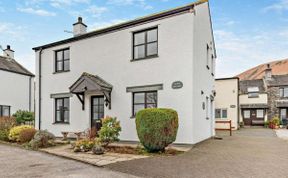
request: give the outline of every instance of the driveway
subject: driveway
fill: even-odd
[[[196,146],[190,151],[182,155],[171,157],[155,157],[107,165],[110,169],[139,176],[148,177],[172,177],[183,178],[187,177],[216,178],[240,178],[255,177],[263,178],[267,177],[272,178],[288,177],[288,142],[277,138],[273,130],[258,128],[253,129],[241,129],[241,131],[236,131],[232,137],[227,136],[223,136],[223,140],[210,140],[202,143]]]
[[[41,177],[56,178],[88,178],[92,177],[99,178],[105,177],[125,178],[134,177],[126,174],[113,171],[103,168],[96,167],[86,164],[66,159],[64,159],[54,156],[39,152],[29,151],[14,147],[3,145],[0,144],[0,178],[20,178],[24,177],[31,178]]]

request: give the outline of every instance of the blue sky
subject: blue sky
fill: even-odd
[[[9,43],[15,51],[15,58],[26,67],[33,72],[35,71],[34,57],[34,53],[31,48],[37,46],[63,39],[71,37],[71,34],[63,32],[66,30],[71,31],[73,24],[78,16],[82,16],[85,22],[88,26],[89,31],[95,29],[153,13],[193,2],[193,0],[12,0],[0,0],[0,45],[5,46]],[[288,52],[287,48],[288,44],[288,0],[210,0],[211,10],[217,51],[218,55],[216,70],[216,77],[230,77],[261,63],[284,58],[288,58]]]

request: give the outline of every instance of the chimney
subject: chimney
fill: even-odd
[[[271,80],[272,78],[272,69],[270,68],[270,64],[267,64],[267,68],[265,70],[265,79],[267,80]]]
[[[10,45],[7,45],[7,48],[3,50],[3,56],[8,57],[14,59],[14,52],[11,48]]]
[[[82,21],[82,17],[78,17],[78,21],[77,22],[73,24],[73,33],[74,37],[77,36],[81,35],[86,33],[87,29],[87,25],[85,25]]]

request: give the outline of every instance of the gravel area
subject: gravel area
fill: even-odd
[[[15,147],[6,145],[0,144],[0,178],[38,178],[42,177],[49,178],[89,178],[93,177],[98,178],[105,178],[109,177],[118,178],[126,178],[135,177],[127,174],[113,171],[103,168],[101,168],[82,163],[75,161],[61,158],[44,153],[34,151],[30,151]]]
[[[272,178],[287,178],[288,158],[288,145],[287,141],[278,138],[273,130],[260,128],[245,128],[234,132],[232,137],[227,136],[228,134],[224,132],[218,135],[224,138],[221,140],[209,140],[197,145],[190,151],[179,156],[165,157],[161,156],[124,162],[108,165],[109,169],[144,177],[155,177],[159,178],[163,177],[176,178],[194,177],[213,178],[250,178],[263,178],[267,177]]]

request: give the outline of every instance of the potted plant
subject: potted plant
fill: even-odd
[[[270,123],[272,129],[279,129],[280,121],[280,119],[276,116],[270,121],[271,125]]]

